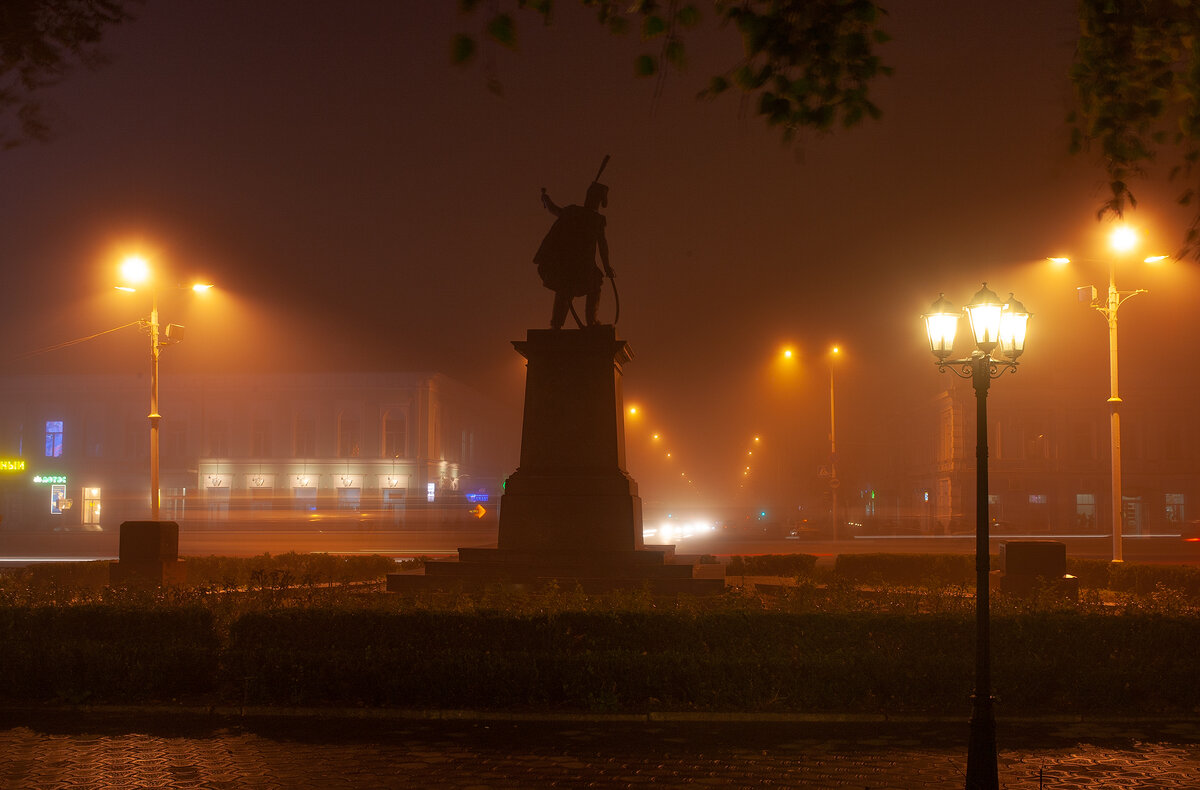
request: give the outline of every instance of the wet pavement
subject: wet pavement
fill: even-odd
[[[0,713],[0,789],[39,790],[43,788],[210,788],[214,790],[337,788],[490,788],[690,786],[842,788],[963,788],[967,722],[649,721],[644,718],[571,721],[431,720],[364,713],[359,717],[200,715],[61,711]],[[1200,788],[1200,722],[1002,722],[999,726],[1000,783],[1003,788]]]

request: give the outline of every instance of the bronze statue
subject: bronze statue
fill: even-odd
[[[556,292],[550,325],[554,329],[562,329],[569,309],[574,314],[572,302],[576,296],[586,296],[585,319],[587,327],[597,325],[599,300],[604,274],[613,279],[615,274],[609,263],[609,253],[605,232],[606,219],[597,209],[607,206],[608,186],[597,181],[609,160],[606,155],[595,179],[588,188],[583,206],[573,205],[561,207],[554,203],[543,187],[541,197],[544,207],[557,217],[533,258],[544,286]],[[595,257],[598,250],[604,273],[596,266]]]

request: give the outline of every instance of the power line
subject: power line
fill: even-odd
[[[124,329],[141,323],[141,319],[123,325],[84,337],[71,340],[23,353],[11,359],[20,360],[27,359],[42,354],[58,350],[94,339],[104,335]]]

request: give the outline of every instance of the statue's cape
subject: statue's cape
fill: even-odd
[[[576,205],[565,206],[545,237],[533,259],[544,284],[555,291],[565,291],[574,296],[583,295],[598,288],[603,276],[595,262],[595,254],[599,240],[603,237],[606,220],[604,216],[593,210]]]

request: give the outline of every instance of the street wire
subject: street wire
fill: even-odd
[[[62,349],[74,345],[92,340],[101,336],[127,328],[141,323],[140,319],[117,327],[99,332],[88,336],[67,341],[23,353],[12,358],[14,360],[21,360],[30,358],[45,353]]]

